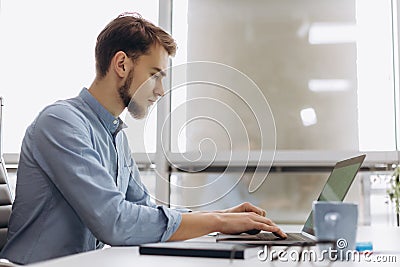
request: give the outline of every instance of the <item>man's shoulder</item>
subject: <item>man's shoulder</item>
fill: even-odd
[[[37,118],[36,123],[44,122],[49,120],[53,121],[54,120],[63,121],[71,123],[79,123],[88,124],[88,113],[87,109],[83,103],[76,98],[71,98],[73,99],[61,100],[49,105],[42,110],[39,114]]]

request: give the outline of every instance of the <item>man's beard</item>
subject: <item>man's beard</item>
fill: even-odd
[[[143,108],[138,105],[133,98],[129,93],[129,91],[131,84],[133,80],[133,71],[131,70],[128,75],[128,77],[126,81],[118,90],[121,99],[125,107],[126,107],[133,118],[140,119],[144,118],[146,115],[146,109]]]

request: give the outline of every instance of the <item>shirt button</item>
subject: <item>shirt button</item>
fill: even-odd
[[[113,123],[115,126],[118,122],[118,120],[114,120]]]

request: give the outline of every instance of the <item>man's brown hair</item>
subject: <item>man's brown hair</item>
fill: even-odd
[[[152,23],[144,19],[137,13],[126,13],[119,16],[108,24],[98,36],[95,50],[96,66],[96,72],[98,77],[101,78],[105,76],[109,68],[113,56],[119,51],[123,51],[134,61],[141,56],[148,53],[152,45],[157,44],[161,45],[167,52],[170,56],[174,56],[176,51],[176,44],[174,39],[166,32]]]

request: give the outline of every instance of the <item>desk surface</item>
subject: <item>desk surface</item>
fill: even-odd
[[[327,266],[327,263],[300,262],[287,261],[289,262],[276,261],[272,262],[268,261],[263,262],[256,257],[244,260],[237,260],[231,261],[227,259],[200,258],[190,257],[156,256],[140,255],[138,251],[138,247],[112,247],[101,250],[78,254],[38,263],[30,266],[44,267],[97,266],[95,267],[139,266],[159,266],[166,267],[171,266],[175,267],[186,266],[278,266],[296,265],[307,266]],[[365,260],[345,262],[336,261],[333,266],[400,266],[400,227],[373,227],[359,227],[357,235],[357,241],[372,241],[376,253],[370,258],[370,262],[365,262]],[[196,239],[196,241],[209,242],[213,242],[216,238],[207,236]],[[292,227],[283,227],[287,232],[299,227]],[[387,262],[383,263],[383,260],[392,262]]]

